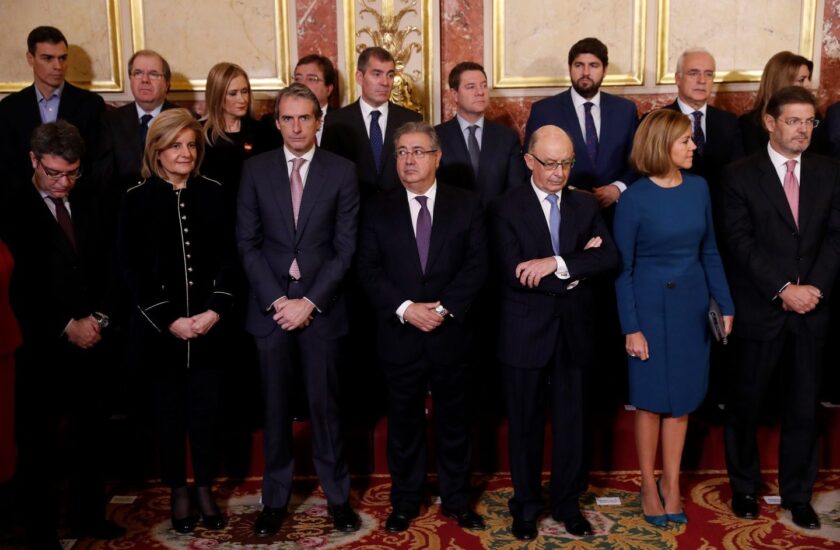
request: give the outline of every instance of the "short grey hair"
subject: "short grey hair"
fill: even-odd
[[[433,149],[440,149],[439,139],[433,126],[426,122],[422,121],[412,121],[404,124],[397,129],[394,135],[394,147],[396,148],[400,138],[404,135],[412,133],[421,133],[426,135],[431,139]]]
[[[709,55],[711,57],[716,69],[716,61],[713,55],[709,51],[704,48],[700,47],[692,47],[682,52],[677,61],[675,72],[675,74],[682,74],[681,72],[685,57],[691,54],[702,53]]]

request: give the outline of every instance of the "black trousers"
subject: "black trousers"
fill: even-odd
[[[182,365],[176,365],[157,376],[154,387],[155,405],[160,446],[161,479],[164,484],[174,488],[186,486],[186,443],[189,439],[195,485],[210,486],[217,464],[217,441],[219,412],[221,401],[223,370],[216,368],[186,368]]]
[[[382,363],[386,382],[388,417],[388,464],[392,480],[391,501],[394,511],[412,515],[418,512],[423,496],[423,486],[426,475],[426,442],[425,403],[427,392],[431,388],[436,431],[436,457],[441,500],[445,508],[457,511],[466,509],[469,505],[469,424],[467,420],[466,364],[448,365],[438,364],[424,357],[414,362],[406,364]]]
[[[816,414],[819,388],[819,364],[824,342],[822,338],[815,337],[804,325],[801,319],[791,315],[780,335],[769,342],[736,338],[736,360],[730,383],[730,398],[726,406],[727,418],[725,430],[726,459],[732,490],[739,493],[756,494],[761,486],[759,458],[756,435],[762,403],[775,376],[781,376],[781,405],[783,409],[779,455],[779,485],[781,498],[788,503],[809,503],[818,467]]]
[[[19,349],[16,355],[16,435],[19,454],[17,471],[22,483],[22,501],[28,535],[31,539],[55,534],[59,525],[59,492],[56,483],[65,476],[69,479],[70,522],[78,527],[104,520],[105,504],[103,460],[108,412],[105,399],[108,383],[103,363],[105,341],[88,350],[83,350],[58,339],[50,342],[30,342]],[[67,447],[59,447],[59,430],[64,417],[66,421]]]
[[[508,504],[513,518],[529,521],[536,520],[543,510],[541,491],[541,477],[543,457],[546,408],[550,402],[552,437],[552,453],[550,493],[552,515],[562,519],[571,518],[579,512],[579,497],[586,490],[588,477],[587,448],[584,427],[584,376],[591,363],[591,356],[577,349],[573,352],[560,336],[557,341],[554,352],[548,364],[534,370],[504,365],[505,385],[509,424],[509,457],[514,493]]]

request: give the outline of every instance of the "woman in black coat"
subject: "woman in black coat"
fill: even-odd
[[[143,362],[153,374],[156,411],[159,427],[162,481],[172,488],[172,524],[179,533],[191,532],[199,519],[192,512],[192,502],[186,484],[186,439],[189,438],[200,520],[207,529],[222,529],[226,520],[212,497],[211,486],[216,457],[214,442],[222,384],[222,358],[228,337],[226,317],[232,308],[237,276],[237,267],[233,223],[219,183],[197,175],[204,149],[204,142],[200,124],[185,109],[171,109],[155,118],[148,131],[142,169],[144,181],[127,191],[123,201],[120,223],[120,250],[124,272],[137,312],[141,317]]]

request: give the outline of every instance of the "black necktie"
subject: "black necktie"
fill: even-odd
[[[480,148],[476,137],[477,125],[470,125],[468,128],[469,133],[467,142],[471,163],[473,168],[474,176],[478,175],[479,168]]]
[[[60,227],[71,245],[75,250],[76,246],[75,237],[72,220],[62,198],[48,197],[54,203],[56,211],[56,219]]]
[[[702,128],[701,121],[703,113],[699,111],[694,111],[692,115],[694,119],[693,124],[693,134],[692,138],[697,148],[695,152],[699,155],[702,155],[705,147],[705,136]]]
[[[139,135],[140,141],[141,151],[145,151],[145,144],[149,126],[149,124],[153,117],[151,114],[145,114],[140,117]]]

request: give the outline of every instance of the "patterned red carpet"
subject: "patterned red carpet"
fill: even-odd
[[[640,515],[637,472],[593,474],[590,491],[584,499],[584,510],[597,532],[595,536],[580,540],[567,535],[562,527],[548,517],[540,523],[540,537],[528,546],[512,538],[507,503],[512,492],[509,475],[495,475],[476,478],[476,492],[482,494],[476,508],[487,520],[488,528],[481,532],[465,532],[439,513],[439,505],[431,505],[413,524],[409,531],[397,535],[385,533],[381,528],[389,512],[389,477],[377,476],[356,482],[353,499],[363,518],[362,530],[350,535],[340,535],[332,531],[323,496],[312,481],[303,481],[298,485],[291,507],[293,515],[276,538],[268,540],[251,535],[252,523],[259,510],[259,480],[250,480],[236,485],[221,483],[217,489],[229,518],[229,525],[224,531],[210,532],[199,527],[192,536],[179,535],[170,529],[167,490],[156,485],[136,493],[137,498],[133,504],[109,505],[109,517],[129,529],[126,538],[108,543],[84,540],[77,543],[75,549],[220,549],[236,548],[293,549],[309,548],[322,549],[346,548],[383,549],[460,549],[579,548],[634,549],[681,548],[707,550],[765,548],[792,550],[823,548],[840,549],[840,471],[821,471],[813,503],[824,525],[820,531],[805,531],[793,525],[787,512],[762,502],[760,519],[755,521],[739,520],[732,515],[728,505],[730,493],[725,472],[687,474],[684,479],[685,510],[691,520],[687,526],[671,526],[663,530],[647,525]],[[619,497],[621,505],[597,506],[595,497]],[[775,475],[767,475],[767,494],[775,494]]]

